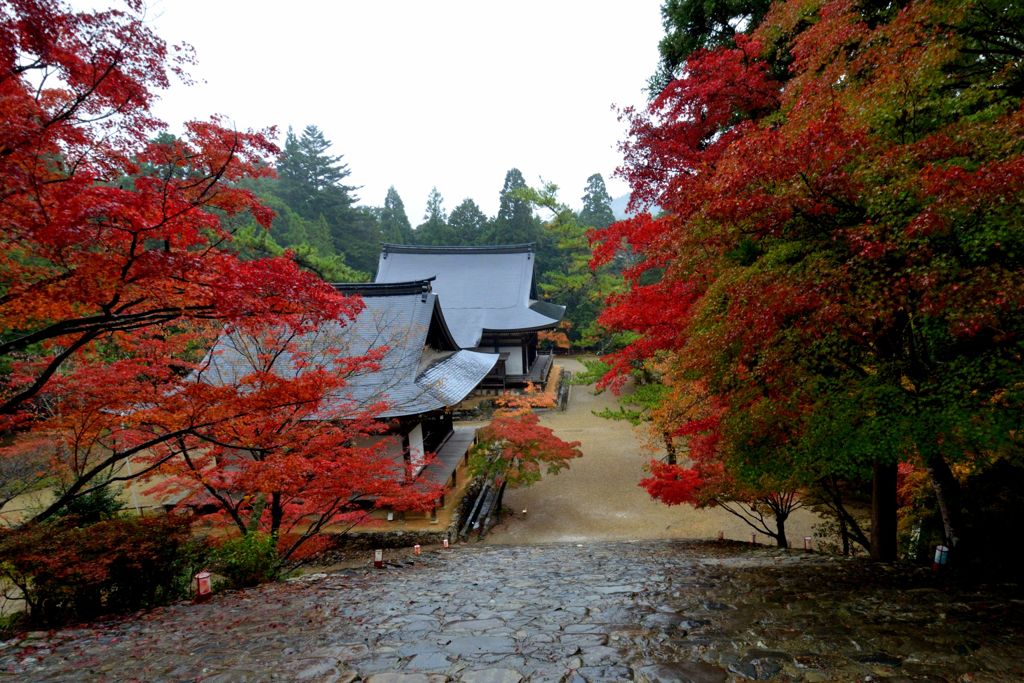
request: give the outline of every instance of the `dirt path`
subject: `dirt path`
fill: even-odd
[[[516,512],[486,538],[488,543],[503,544],[668,538],[714,539],[720,530],[727,539],[751,541],[752,529],[722,509],[696,510],[686,505],[669,507],[654,501],[636,484],[645,476],[644,465],[653,457],[664,456],[646,448],[633,427],[627,423],[599,418],[592,411],[617,406],[614,396],[607,393],[595,396],[591,387],[573,386],[569,408],[564,412],[549,412],[541,420],[564,439],[581,441],[584,456],[573,462],[570,469],[555,477],[547,477],[530,488],[506,491],[505,505]],[[787,535],[792,545],[801,546],[803,536],[813,536],[814,515],[800,509],[787,522]],[[574,373],[584,369],[576,359],[558,359],[557,363]],[[758,543],[768,543],[771,539],[759,533]]]

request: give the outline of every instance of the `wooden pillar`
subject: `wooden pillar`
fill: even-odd
[[[410,480],[411,476],[410,438],[408,432],[404,431],[405,427],[404,425],[400,428],[404,430],[401,434],[401,441],[403,464],[404,476],[406,481]]]

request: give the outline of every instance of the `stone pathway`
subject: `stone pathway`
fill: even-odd
[[[388,569],[356,568],[218,596],[202,606],[185,603],[86,628],[33,633],[0,645],[0,681],[364,681],[368,683],[478,683],[638,681],[947,681],[985,683],[1024,680],[1024,618],[1021,599],[947,588],[927,572],[881,567],[866,562],[737,544],[650,540],[637,542],[519,546],[462,546],[427,552],[418,558],[403,553]]]

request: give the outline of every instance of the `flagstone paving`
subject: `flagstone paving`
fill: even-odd
[[[997,593],[952,588],[926,571],[881,567],[868,562],[737,544],[653,540],[585,545],[463,546],[428,551],[417,558],[403,552],[386,569],[354,568],[217,596],[206,604],[184,603],[89,627],[27,634],[0,646],[0,681],[364,681],[368,683],[674,681],[952,681],[971,683],[1024,680],[1024,602],[1007,586]]]

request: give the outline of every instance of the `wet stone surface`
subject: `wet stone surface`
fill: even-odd
[[[1024,601],[1008,587],[997,593],[950,588],[926,572],[882,567],[865,562],[734,544],[648,541],[589,545],[461,546],[420,556],[415,563],[381,570],[351,569],[218,596],[203,605],[181,604],[83,628],[29,633],[0,645],[0,681],[286,681],[394,683],[479,683],[645,681],[939,681],[982,683],[1024,680]]]

